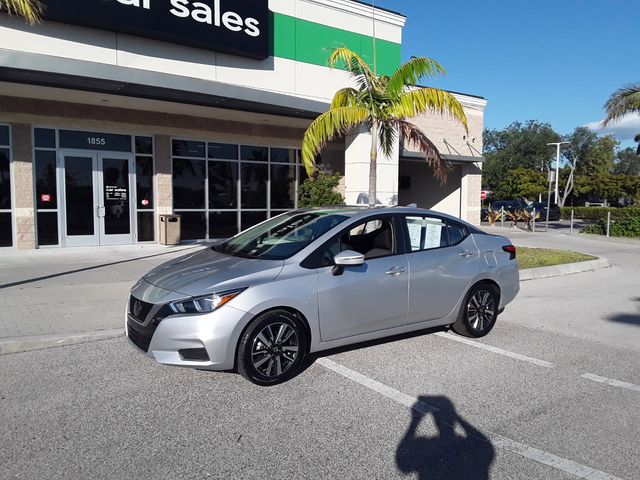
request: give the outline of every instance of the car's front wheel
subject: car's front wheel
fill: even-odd
[[[272,310],[257,317],[252,321],[242,336],[239,343],[237,363],[239,373],[248,380],[260,386],[272,386],[286,381],[298,374],[302,366],[307,349],[307,338],[306,331],[298,318],[287,310]]]
[[[481,283],[474,286],[468,293],[462,306],[457,319],[452,328],[455,332],[463,336],[479,338],[488,334],[494,326],[498,315],[499,301],[499,293],[497,288],[493,285],[486,283]]]

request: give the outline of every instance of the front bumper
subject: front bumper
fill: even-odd
[[[229,370],[234,368],[237,343],[244,327],[251,318],[250,314],[226,305],[207,315],[175,315],[165,318],[154,325],[154,319],[148,319],[144,322],[140,322],[127,311],[125,313],[125,325],[127,338],[138,350],[162,364],[174,366],[212,370]],[[191,349],[205,349],[209,360],[202,361],[186,360],[179,351]]]

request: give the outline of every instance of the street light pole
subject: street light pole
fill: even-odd
[[[560,153],[560,149],[562,144],[568,144],[571,142],[553,142],[546,145],[550,146],[553,145],[557,146],[556,172],[555,181],[555,204],[558,204],[559,188],[559,175]]]

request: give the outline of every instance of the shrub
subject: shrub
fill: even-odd
[[[338,186],[342,177],[338,174],[334,174],[320,170],[318,170],[313,177],[309,178],[299,187],[298,194],[298,207],[303,208],[337,205],[344,205],[344,199],[342,195],[334,189]]]
[[[571,218],[571,210],[574,209],[574,218],[578,219],[599,221],[597,220],[603,220],[606,222],[608,212],[611,212],[611,219],[634,218],[640,218],[640,207],[611,208],[593,207],[563,207],[561,210],[561,218],[567,220]]]
[[[617,219],[612,219],[610,227],[610,235],[617,237],[640,237],[640,216],[636,217],[625,217]],[[606,235],[606,231],[607,221],[600,219],[596,224],[588,226],[582,230],[586,233],[591,233],[595,234]]]

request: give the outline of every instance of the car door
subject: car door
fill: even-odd
[[[449,315],[467,290],[478,269],[479,259],[479,251],[465,225],[435,216],[419,215],[403,216],[402,224],[406,231],[410,283],[408,307],[408,323],[417,323],[425,321],[441,319]]]
[[[318,304],[321,338],[323,342],[336,340],[406,325],[408,286],[408,266],[407,257],[403,252],[403,234],[397,230],[397,219],[393,216],[375,216],[349,227],[321,248],[315,255],[320,264],[317,269],[318,291]],[[345,267],[341,273],[334,270],[332,258],[336,253],[346,250],[353,250],[365,255],[365,262],[362,266]]]

